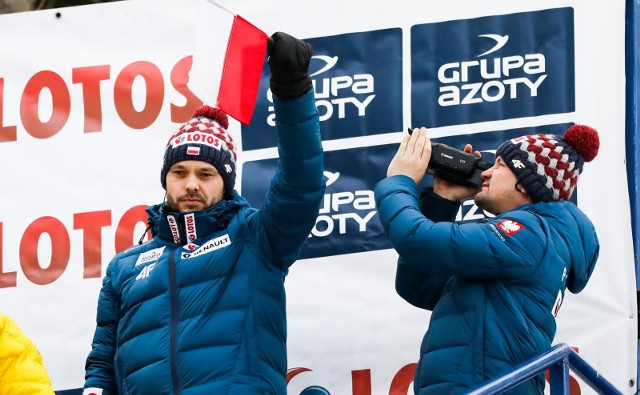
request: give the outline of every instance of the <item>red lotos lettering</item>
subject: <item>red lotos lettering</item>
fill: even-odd
[[[66,123],[69,117],[71,104],[69,91],[66,84],[60,75],[52,71],[41,71],[37,73],[28,81],[23,93],[20,105],[20,114],[22,123],[27,133],[36,138],[43,139],[49,138],[58,133]],[[45,122],[40,119],[39,110],[40,95],[45,88],[50,92],[52,100],[52,114],[48,121]]]
[[[369,368],[365,370],[356,370],[352,371],[352,391],[353,395],[371,395],[371,373]]]
[[[60,278],[67,268],[70,260],[71,248],[70,236],[64,224],[58,219],[48,216],[39,218],[31,223],[24,232],[18,249],[20,266],[26,278],[31,282],[38,285],[46,285],[54,282]],[[83,255],[83,279],[98,278],[102,276],[103,249],[102,244],[103,228],[111,226],[111,210],[98,211],[73,214],[73,229],[82,231],[83,239],[82,243]],[[138,239],[135,233],[138,225],[147,221],[146,206],[141,205],[133,207],[125,212],[118,223],[115,233],[115,246],[116,252],[120,252],[134,245]],[[14,270],[5,272],[3,268],[2,231],[3,222],[0,222],[0,288],[17,287],[17,274]],[[49,236],[51,244],[48,264],[43,264],[38,254],[42,250],[41,241],[44,234]],[[147,229],[147,237],[152,238],[151,232]]]
[[[389,395],[406,395],[409,391],[409,387],[414,380],[415,372],[417,367],[417,363],[412,363],[407,365],[406,365],[399,370],[393,378],[390,386]]]
[[[113,95],[115,109],[122,122],[132,129],[144,129],[156,122],[163,106],[165,94],[165,84],[162,72],[155,64],[145,61],[137,61],[126,66],[118,74],[114,82]],[[19,108],[22,125],[27,133],[38,139],[45,139],[56,135],[68,122],[71,112],[71,97],[68,85],[58,73],[48,70],[36,72],[28,81],[23,90]],[[82,92],[84,124],[83,131],[87,133],[99,132],[103,130],[103,108],[101,82],[110,80],[112,74],[110,65],[74,67],[71,71],[71,83],[80,85]],[[188,56],[179,60],[172,68],[170,78],[171,85],[184,99],[184,105],[170,104],[171,121],[176,123],[188,121],[195,109],[203,103],[187,86],[189,71],[192,65],[192,57]],[[4,105],[6,101],[4,79],[0,77],[0,143],[18,140],[18,126],[4,124]],[[51,116],[47,119],[41,118],[41,97],[45,90],[51,95]],[[143,84],[144,94],[140,95],[138,87],[134,90],[134,85],[138,80]]]
[[[42,217],[30,224],[23,235],[19,248],[20,256],[20,264],[25,275],[32,283],[39,285],[44,285],[49,284],[57,280],[66,269],[69,261],[70,253],[70,239],[64,224],[55,218],[51,217]],[[49,235],[51,243],[51,256],[49,264],[45,269],[39,263],[38,253],[39,241],[44,233]]]
[[[0,222],[0,288],[15,287],[17,283],[17,274],[15,271],[9,272],[5,272],[3,268],[3,256],[2,247],[3,243],[2,228],[2,222]]]
[[[144,61],[139,61],[126,66],[120,73],[116,79],[114,90],[114,98],[117,112],[121,120],[128,126],[134,129],[143,129],[150,126],[157,118],[161,110],[164,97],[164,83],[162,74],[160,69],[152,63]],[[137,111],[134,105],[132,92],[134,82],[137,77],[141,77],[144,81],[146,86],[145,106],[141,111]]]
[[[148,215],[147,215],[146,210],[147,206],[141,205],[130,208],[124,213],[117,226],[115,237],[115,251],[120,252],[134,245],[137,241],[135,234],[134,235],[136,227],[139,223],[147,224]],[[147,238],[151,239],[152,235],[150,230],[147,230]]]
[[[0,142],[17,141],[17,130],[16,126],[5,126],[4,123],[4,79],[0,77]]]
[[[111,225],[111,210],[74,214],[74,230],[83,230],[83,251],[84,265],[83,278],[100,278],[102,275],[101,269],[102,257],[102,228]]]
[[[100,66],[94,66],[75,68],[72,71],[72,83],[82,85],[84,112],[84,131],[85,133],[102,131],[102,108],[100,82],[110,78],[110,65],[104,65]]]
[[[190,91],[187,86],[188,78],[188,74],[192,66],[192,56],[187,56],[176,63],[171,73],[171,84],[179,93],[183,95],[186,100],[185,105],[180,107],[172,103],[171,106],[171,121],[175,123],[183,123],[189,120],[193,114],[196,108],[203,104],[203,101]]]
[[[394,377],[391,383],[389,391],[389,395],[406,395],[413,380],[417,364],[415,363],[410,363],[399,370]],[[354,370],[351,372],[352,380],[352,395],[371,395],[372,391],[372,387],[371,372],[369,368],[362,370]],[[312,372],[309,368],[298,367],[287,370],[286,381],[287,385],[296,376],[301,373]]]

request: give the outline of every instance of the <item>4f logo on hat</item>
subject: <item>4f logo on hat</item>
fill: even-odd
[[[518,159],[512,159],[512,164],[515,169],[521,169],[525,168],[525,165]]]
[[[507,219],[509,220],[504,220],[498,223],[497,226],[504,234],[508,236],[512,236],[516,233],[523,229],[524,229],[524,225],[514,220]]]

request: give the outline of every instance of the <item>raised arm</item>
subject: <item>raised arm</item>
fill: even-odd
[[[262,222],[274,257],[282,268],[287,267],[294,262],[302,245],[309,235],[315,223],[325,188],[323,173],[323,152],[320,135],[318,114],[311,80],[307,70],[314,50],[309,44],[284,33],[277,32],[269,40],[268,52],[271,75],[270,87],[274,96],[279,158],[277,170],[265,199],[261,212]]]

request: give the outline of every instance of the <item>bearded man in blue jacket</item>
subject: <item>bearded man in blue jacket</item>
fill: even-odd
[[[567,130],[563,137],[546,134],[525,135],[505,142],[498,148],[494,165],[482,173],[483,183],[480,189],[458,185],[436,178],[433,187],[425,189],[420,196],[417,189],[427,169],[431,153],[431,144],[425,128],[415,129],[411,136],[406,136],[388,167],[387,177],[376,185],[375,194],[380,220],[399,256],[396,277],[396,289],[399,295],[414,306],[432,311],[429,326],[420,348],[420,358],[414,380],[415,394],[462,394],[502,375],[517,365],[550,349],[556,330],[555,319],[567,289],[574,293],[580,292],[587,284],[598,257],[599,242],[592,222],[569,200],[585,161],[590,161],[597,155],[599,144],[598,132],[588,126],[576,125]],[[473,197],[477,206],[496,216],[481,223],[457,224],[453,222],[462,200]],[[541,374],[513,388],[509,394],[543,394],[545,377]],[[472,146],[466,145],[465,152],[472,152]]]
[[[98,303],[97,325],[86,365],[85,394],[183,394],[280,394],[286,394],[286,314],[284,280],[315,223],[325,188],[319,121],[308,67],[313,51],[311,45],[279,31],[269,38],[268,52],[278,137],[279,164],[261,210],[253,209],[234,189],[236,170],[236,149],[227,131],[228,119],[219,109],[204,106],[172,136],[166,148],[160,180],[166,191],[166,202],[147,208],[153,237],[149,242],[117,254],[108,266]]]

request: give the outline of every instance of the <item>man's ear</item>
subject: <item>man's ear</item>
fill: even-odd
[[[519,183],[517,183],[516,186],[516,190],[521,193],[527,195],[529,195],[528,194],[524,187]]]

